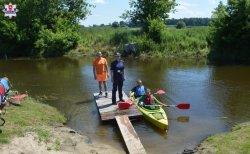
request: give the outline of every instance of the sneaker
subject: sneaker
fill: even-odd
[[[125,102],[125,100],[124,99],[120,99],[120,102]]]
[[[105,93],[105,97],[107,98],[108,97],[108,93],[106,91]]]
[[[102,91],[100,92],[99,93],[98,95],[100,95],[98,96],[102,95]]]

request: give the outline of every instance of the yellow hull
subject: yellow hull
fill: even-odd
[[[159,128],[164,130],[168,129],[168,121],[167,116],[165,112],[162,108],[162,107],[157,108],[159,109],[152,110],[145,108],[144,107],[139,105],[138,103],[138,99],[136,99],[135,100],[134,95],[133,93],[130,95],[130,99],[136,104],[138,109],[142,112],[144,118]]]
[[[158,109],[154,110],[150,110],[138,105],[137,104],[138,109],[142,112],[144,118],[150,122],[154,125],[161,129],[165,130],[168,129],[168,120],[165,112],[161,107]]]

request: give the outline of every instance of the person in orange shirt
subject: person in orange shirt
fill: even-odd
[[[108,68],[108,64],[106,59],[102,57],[102,53],[100,52],[98,52],[96,56],[97,56],[93,62],[93,69],[94,79],[98,81],[99,85],[99,95],[102,95],[102,83],[103,83],[105,91],[105,97],[109,96],[108,95],[107,90],[107,84],[106,82],[109,76]]]

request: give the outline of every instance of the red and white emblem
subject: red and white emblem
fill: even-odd
[[[12,18],[14,16],[16,16],[16,12],[18,12],[17,8],[16,10],[16,5],[12,5],[12,3],[7,4],[9,5],[4,5],[4,7],[3,11],[5,14],[5,16],[9,16],[7,17]]]

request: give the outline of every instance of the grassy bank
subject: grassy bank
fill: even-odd
[[[164,33],[162,33],[161,42],[155,42],[149,38],[146,34],[141,32],[140,28],[132,28],[124,27],[120,28],[104,27],[92,27],[88,28],[83,26],[80,30],[81,40],[77,49],[70,52],[71,55],[75,55],[92,54],[98,51],[102,51],[106,54],[110,54],[117,50],[124,53],[124,45],[130,43],[134,43],[138,45],[136,52],[130,53],[129,54],[140,56],[166,57],[206,57],[208,53],[208,46],[207,42],[208,28],[206,27],[190,27],[182,29],[170,28]]]
[[[7,113],[2,117],[4,117],[6,121],[5,125],[0,127],[1,132],[0,137],[0,142],[1,144],[5,143],[9,143],[11,138],[15,136],[22,136],[27,132],[36,132],[39,138],[39,140],[44,141],[48,140],[49,136],[50,136],[49,131],[43,128],[43,126],[48,126],[57,123],[64,123],[66,122],[66,118],[54,108],[48,105],[44,104],[41,103],[29,97],[24,100],[23,101],[21,106],[7,106]]]
[[[226,154],[245,154],[250,153],[250,122],[246,122],[248,123],[244,123],[234,126],[231,132],[228,132],[220,134],[215,135],[208,138],[198,147],[198,151],[195,153],[207,153]]]

